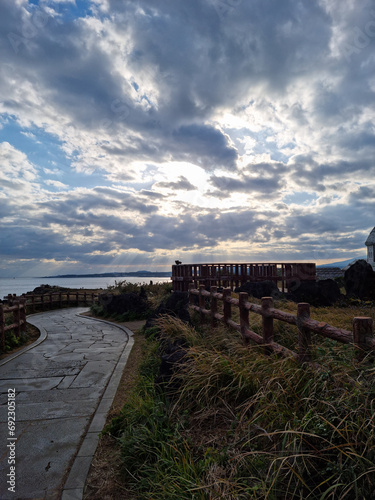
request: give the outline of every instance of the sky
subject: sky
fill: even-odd
[[[176,258],[184,263],[237,262],[332,262],[365,255],[365,240],[375,223],[375,0],[0,0],[0,277],[147,270],[169,271]]]

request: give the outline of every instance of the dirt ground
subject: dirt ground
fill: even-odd
[[[111,500],[119,498],[126,500],[134,500],[136,497],[131,494],[126,488],[126,486],[121,478],[120,465],[120,451],[116,446],[115,439],[109,436],[102,436],[99,441],[97,449],[93,459],[87,479],[83,500]],[[136,381],[136,375],[138,367],[142,360],[142,347],[145,341],[144,336],[136,333],[134,335],[134,344],[127,363],[110,411],[107,418],[108,424],[114,417],[118,415],[125,402],[127,397]],[[124,326],[135,332],[144,325],[144,321],[117,323]]]

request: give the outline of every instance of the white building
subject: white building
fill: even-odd
[[[367,262],[371,264],[374,269],[375,269],[375,226],[370,233],[365,243],[367,247]]]

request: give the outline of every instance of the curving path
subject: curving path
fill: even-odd
[[[28,317],[27,321],[40,329],[42,339],[15,356],[0,363],[0,499],[81,499],[85,481],[98,440],[98,435],[104,424],[133,343],[131,330],[109,323],[78,315],[88,309],[69,308],[36,314]],[[12,437],[8,423],[8,389],[15,390],[15,433]],[[8,490],[11,485],[11,466],[15,467],[15,493]]]

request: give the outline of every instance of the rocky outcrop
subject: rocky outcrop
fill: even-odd
[[[352,264],[345,272],[344,278],[346,293],[348,297],[354,298],[374,300],[375,298],[375,273],[372,268],[372,266],[363,259],[361,259]]]
[[[247,292],[251,296],[260,299],[263,297],[272,297],[275,299],[279,299],[282,295],[277,286],[273,281],[267,280],[266,281],[254,282],[247,282],[240,286],[235,289],[235,293],[243,292]]]
[[[188,309],[188,305],[189,301],[187,292],[174,291],[168,298],[165,302],[161,303],[157,310],[155,312],[147,321],[145,328],[151,328],[154,324],[156,318],[162,315],[167,314],[177,317],[186,323],[190,322],[190,315]]]
[[[290,292],[287,296],[288,299],[298,303],[301,302],[306,302],[315,306],[328,306],[332,305],[342,297],[338,284],[333,279],[325,279],[327,280],[311,281],[305,281],[297,282],[290,288]]]
[[[175,380],[172,385],[171,382],[173,375],[185,365],[187,361],[187,342],[183,339],[178,339],[173,342],[163,342],[161,346],[161,361],[157,383],[167,383],[170,385],[170,389],[177,389],[179,385],[178,381]]]

